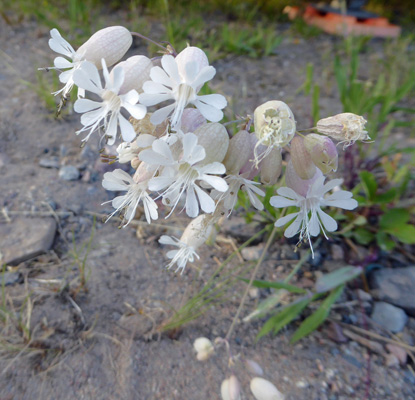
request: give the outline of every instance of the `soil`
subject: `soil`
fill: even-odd
[[[224,337],[236,311],[244,284],[236,285],[225,302],[210,309],[204,315],[175,331],[160,334],[159,329],[186,300],[195,293],[223,260],[234,251],[226,240],[202,250],[200,261],[180,276],[165,270],[166,260],[157,239],[167,231],[178,236],[188,222],[183,215],[177,216],[172,232],[163,220],[151,226],[143,222],[118,230],[116,221],[104,223],[101,216],[95,219],[91,213],[108,214],[111,210],[110,204],[102,204],[113,197],[101,187],[102,174],[108,167],[99,162],[100,143],[97,137],[91,138],[84,150],[80,148],[81,138],[74,133],[80,127],[79,116],[70,111],[56,120],[52,111],[45,108],[37,96],[23,81],[36,82],[36,68],[51,65],[55,55],[48,47],[48,29],[27,21],[15,26],[0,23],[1,46],[0,95],[0,155],[2,224],[17,224],[32,217],[56,218],[58,230],[52,249],[45,254],[21,263],[17,269],[23,278],[22,282],[6,287],[4,294],[22,321],[30,314],[29,333],[12,320],[0,334],[0,399],[95,399],[178,399],[193,400],[220,399],[220,383],[229,375],[226,353],[222,348],[207,362],[197,362],[192,344],[197,337]],[[415,376],[407,366],[386,367],[384,354],[372,353],[355,341],[340,343],[330,340],[332,328],[329,324],[293,346],[288,341],[299,322],[294,323],[276,336],[268,336],[257,342],[254,338],[265,320],[255,320],[250,324],[239,323],[230,342],[233,353],[255,360],[264,368],[264,377],[274,383],[288,400],[329,399],[415,399]],[[323,35],[313,39],[300,39],[287,35],[275,55],[261,59],[231,56],[214,62],[217,72],[212,88],[226,95],[235,114],[251,113],[258,104],[274,98],[284,99],[292,108],[300,127],[311,127],[311,99],[297,91],[303,82],[307,63],[314,63],[317,82],[324,83],[332,73],[330,56],[338,39]],[[288,274],[299,255],[281,237],[272,247],[259,279],[280,279]],[[321,117],[342,111],[334,87],[326,84],[321,94]],[[81,172],[81,178],[72,182],[60,179],[57,168],[45,168],[39,165],[41,159],[58,160],[58,166],[73,165]],[[326,244],[318,249],[328,262],[318,269],[346,265],[348,260],[332,261],[332,245]],[[295,282],[305,286],[315,278],[316,267],[306,263]],[[82,288],[78,264],[74,260],[74,245],[80,258],[86,254],[87,284]],[[344,320],[353,316],[360,322],[359,306],[354,305],[336,311],[333,316]],[[249,389],[249,376],[243,368],[235,368],[244,389],[244,399],[253,399]],[[261,290],[252,295],[245,307],[244,316],[269,294]],[[368,59],[381,55],[383,42],[373,41]],[[108,25],[122,24],[122,14],[108,17]],[[128,55],[146,53],[145,47],[138,44]],[[349,290],[342,299],[343,303],[353,299],[354,290]],[[406,335],[415,341],[415,331],[407,330]],[[93,236],[89,254],[86,244]]]

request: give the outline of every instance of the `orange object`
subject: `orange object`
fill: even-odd
[[[355,16],[332,12],[324,12],[308,4],[302,16],[299,7],[286,7],[285,12],[291,20],[297,17],[302,17],[307,24],[316,26],[328,33],[346,36],[351,35],[359,35],[383,37],[398,37],[401,32],[401,28],[397,25],[390,24],[386,18],[380,17],[357,18]]]

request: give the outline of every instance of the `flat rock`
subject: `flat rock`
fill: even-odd
[[[374,270],[370,276],[370,281],[371,287],[377,291],[377,299],[387,302],[403,309],[410,315],[415,316],[415,266],[410,267]]]
[[[258,223],[254,222],[247,224],[244,218],[240,217],[232,216],[225,220],[222,226],[222,233],[229,235],[237,239],[242,242],[246,241],[256,234],[256,233],[263,228]],[[261,242],[264,235],[260,235],[260,236],[251,242],[251,244],[256,244]]]
[[[50,218],[31,218],[23,219],[15,219],[10,223],[4,224],[0,224],[0,236],[1,240],[0,245],[1,261],[9,265],[16,265],[24,261],[35,257],[49,250],[52,246],[56,231],[56,223],[54,219]]]
[[[48,168],[54,168],[59,169],[60,165],[58,157],[47,157],[49,158],[44,157],[39,160],[39,164],[41,167]]]
[[[64,180],[71,181],[78,180],[80,176],[80,173],[78,169],[74,166],[68,165],[69,166],[64,166],[60,168],[59,173],[59,177]]]
[[[396,333],[401,332],[404,328],[408,320],[408,316],[406,314],[403,310],[388,303],[382,302],[375,302],[373,311],[371,316],[372,320],[384,328],[391,332]]]

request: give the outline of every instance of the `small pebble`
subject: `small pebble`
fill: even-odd
[[[296,387],[301,388],[307,388],[309,386],[308,382],[303,379],[300,380],[295,383]]]
[[[46,158],[41,158],[39,161],[39,166],[43,167],[44,168],[54,168],[59,169],[60,166],[58,157],[44,157]]]
[[[78,180],[80,176],[80,174],[77,168],[73,166],[64,166],[60,168],[59,173],[59,177],[64,180],[71,181]]]

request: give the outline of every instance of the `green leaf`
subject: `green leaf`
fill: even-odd
[[[367,171],[363,171],[359,174],[362,181],[363,187],[366,194],[369,200],[373,201],[375,198],[378,185],[373,174]]]
[[[287,283],[281,282],[271,282],[263,280],[254,280],[253,282],[253,286],[261,288],[267,288],[284,289],[292,293],[296,293],[301,294],[307,293],[307,291],[303,289],[293,285]],[[246,279],[242,279],[243,281],[248,282],[250,282]]]
[[[407,223],[410,217],[409,212],[405,209],[394,208],[389,210],[380,218],[379,225],[383,230],[389,230],[394,228],[399,227]]]
[[[327,292],[359,276],[362,272],[362,268],[360,267],[347,266],[338,269],[330,273],[322,275],[317,281],[315,285],[316,292],[320,293]]]
[[[367,245],[373,241],[375,237],[373,233],[363,228],[356,228],[353,232],[352,234],[355,239],[358,243],[363,245]]]
[[[391,240],[386,232],[378,232],[376,235],[376,239],[378,244],[381,249],[385,251],[389,251],[393,249],[394,248],[396,244],[395,243],[392,239]]]
[[[289,323],[300,314],[303,310],[310,302],[313,299],[308,297],[306,298],[291,304],[285,307],[282,311],[277,314],[273,316],[266,322],[257,336],[257,340],[263,336],[267,334],[272,330],[275,335],[279,330]]]
[[[384,193],[380,195],[376,196],[376,202],[379,203],[388,203],[392,202],[395,198],[397,194],[397,192],[396,188],[391,188],[391,189]]]
[[[311,315],[303,321],[303,322],[293,335],[290,341],[292,343],[294,343],[306,336],[315,330],[325,321],[329,314],[331,307],[335,302],[341,294],[344,288],[344,285],[341,285],[331,292],[327,298],[323,302],[319,308]]]
[[[389,230],[385,231],[389,233],[398,239],[400,242],[408,244],[415,244],[415,226],[407,224],[405,224],[395,227],[396,228]]]

